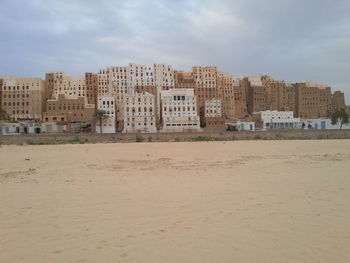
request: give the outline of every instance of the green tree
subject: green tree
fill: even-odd
[[[104,118],[106,118],[106,112],[104,110],[96,109],[95,113],[95,117],[99,122],[100,129],[100,133],[102,133],[102,123]]]
[[[11,117],[5,110],[0,107],[0,120],[4,120],[9,122],[11,121]]]
[[[348,124],[349,122],[349,115],[343,107],[342,109],[335,111],[332,115],[332,124],[335,125],[339,122],[340,122],[340,131],[342,128],[343,124]]]

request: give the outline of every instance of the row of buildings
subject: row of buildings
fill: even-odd
[[[334,111],[341,108],[349,109],[345,104],[344,93],[337,91],[333,93],[329,86],[309,82],[295,83],[287,83],[268,76],[248,77],[235,77],[229,74],[218,71],[216,67],[193,67],[191,71],[176,71],[170,65],[158,64],[147,66],[130,63],[123,67],[112,67],[101,69],[96,73],[87,73],[80,77],[67,76],[62,72],[47,73],[44,79],[16,77],[0,77],[0,104],[2,109],[6,111],[14,122],[29,121],[36,123],[45,123],[70,126],[80,124],[84,127],[90,126],[93,131],[106,133],[125,132],[129,133],[142,132],[175,132],[198,131],[204,128],[211,129],[223,129],[228,123],[233,124],[244,122],[256,122],[256,113],[268,111],[291,112],[296,118],[309,119],[329,118]],[[96,118],[96,110],[103,112],[103,116]]]

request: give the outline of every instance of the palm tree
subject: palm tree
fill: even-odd
[[[340,131],[342,128],[343,124],[348,124],[349,122],[349,115],[343,107],[342,109],[335,111],[332,115],[332,125],[336,125],[339,121],[340,123]]]
[[[104,118],[106,118],[106,113],[105,111],[100,109],[96,109],[95,114],[95,118],[99,120],[100,132],[101,134],[102,132],[102,123]]]

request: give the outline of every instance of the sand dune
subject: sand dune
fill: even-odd
[[[262,141],[182,143],[105,144],[89,145],[25,146],[1,146],[0,151],[0,262],[198,262],[270,262],[350,262],[350,140],[325,140],[321,141]]]

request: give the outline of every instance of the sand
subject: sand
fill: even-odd
[[[39,146],[1,146],[0,151],[0,262],[159,262],[209,262],[269,262],[328,262],[350,262],[350,140],[324,140],[320,141],[249,141],[227,142],[114,144]]]

